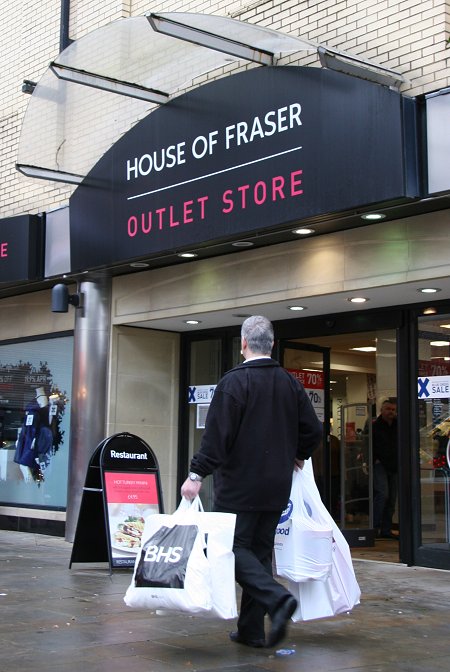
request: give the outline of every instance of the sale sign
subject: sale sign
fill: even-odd
[[[311,401],[319,420],[324,421],[324,376],[322,371],[316,371],[292,369],[287,369],[303,386]]]

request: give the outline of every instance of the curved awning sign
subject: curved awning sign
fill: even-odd
[[[320,68],[276,66],[244,71],[194,89],[160,107],[128,131],[97,163],[70,199],[72,273],[142,259],[147,259],[286,228],[299,221],[336,212],[350,211],[374,203],[399,201],[417,195],[406,187],[404,139],[409,135],[404,126],[404,99],[400,94],[370,82]]]

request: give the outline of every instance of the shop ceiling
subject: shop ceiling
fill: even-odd
[[[177,314],[158,318],[156,315],[151,319],[127,323],[128,326],[178,332],[188,332],[241,325],[244,319],[253,314],[263,314],[269,319],[276,322],[292,319],[339,315],[345,323],[345,315],[358,311],[391,309],[397,305],[399,311],[408,306],[420,307],[422,311],[438,309],[441,302],[450,296],[450,277],[435,278],[428,283],[413,282],[353,291],[349,291],[319,296],[303,297],[297,300],[286,300],[256,304],[245,304],[216,311],[198,312],[177,310]],[[420,290],[427,286],[439,289],[435,294],[423,294]],[[351,303],[349,299],[356,296],[367,298],[366,303]],[[335,326],[327,321],[323,326],[327,330],[334,334]],[[371,345],[363,340],[360,343],[355,336],[353,345]],[[304,310],[291,310],[291,306],[301,306]],[[431,313],[429,319],[440,320]],[[380,324],[383,317],[380,313]],[[342,323],[339,328],[342,332]]]

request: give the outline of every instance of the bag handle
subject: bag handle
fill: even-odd
[[[177,509],[173,515],[181,518],[189,514],[203,513],[204,509],[199,495],[198,495],[192,500],[182,497],[181,501]],[[207,547],[207,534],[204,532],[200,532],[201,537],[202,541],[202,547],[205,551]]]
[[[175,513],[183,513],[188,511],[191,512],[204,512],[204,508],[199,495],[197,495],[192,501],[183,496],[179,505]]]
[[[293,476],[292,487],[296,489],[296,503],[298,510],[306,520],[311,521],[311,516],[306,506],[303,494],[304,478],[306,477],[302,474],[302,470],[298,469],[293,471]]]

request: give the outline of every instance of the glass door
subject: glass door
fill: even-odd
[[[372,404],[365,403],[344,404],[341,408],[341,413],[340,494],[340,526],[349,543],[353,546],[370,546],[374,544],[373,521],[373,495],[372,442]],[[364,420],[364,427],[359,427]]]
[[[418,393],[419,454],[420,476],[420,528],[419,555],[425,557],[430,554],[437,555],[443,551],[447,557],[450,546],[450,356],[450,315],[434,316],[419,318],[418,349]]]
[[[207,412],[216,386],[225,371],[238,364],[242,359],[240,352],[240,337],[231,336],[197,340],[192,340],[188,346],[188,388],[182,412],[187,412],[187,439],[187,464],[200,447],[201,439],[203,434]],[[204,481],[200,494],[205,510],[211,510],[213,505],[213,492],[212,477],[207,477]],[[182,471],[182,481],[186,475],[185,466]],[[186,444],[186,437],[182,437],[182,444]]]
[[[318,417],[323,423],[324,430],[322,446],[313,455],[313,465],[316,482],[324,502],[328,507],[331,500],[331,457],[329,397],[330,381],[330,348],[283,340],[280,344],[280,363],[295,377],[302,383],[310,399]]]

